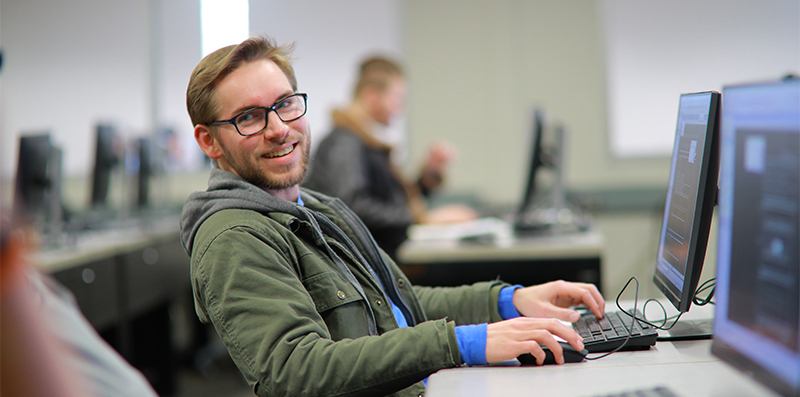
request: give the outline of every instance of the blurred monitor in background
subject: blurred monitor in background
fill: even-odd
[[[115,126],[111,124],[102,123],[97,125],[95,135],[95,144],[94,165],[92,174],[91,197],[91,208],[96,210],[101,209],[106,209],[109,207],[108,198],[112,174],[115,168],[120,164],[122,156],[122,146]]]
[[[46,237],[54,235],[61,230],[64,218],[61,193],[62,177],[62,151],[52,143],[49,131],[44,133],[24,134],[19,139],[18,163],[15,181],[14,204],[14,212],[25,219]]]

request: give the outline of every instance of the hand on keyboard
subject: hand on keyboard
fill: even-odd
[[[581,314],[569,307],[573,306],[582,305],[586,307],[598,316],[602,316],[605,310],[605,302],[594,284],[558,281],[548,283],[515,290],[512,302],[520,314],[531,317],[550,318],[555,318],[565,321],[574,322],[579,320]]]

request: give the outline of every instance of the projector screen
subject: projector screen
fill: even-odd
[[[680,93],[714,90],[720,91],[724,85],[737,83],[777,79],[788,73],[800,74],[800,0],[772,0],[767,2],[754,0],[729,1],[725,0],[681,0],[659,1],[601,0],[600,12],[605,31],[610,148],[613,155],[620,158],[645,157],[668,157],[672,151]]]

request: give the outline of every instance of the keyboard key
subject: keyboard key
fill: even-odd
[[[651,327],[642,327],[623,312],[608,312],[603,319],[597,319],[594,315],[587,313],[577,322],[573,326],[584,339],[584,344],[590,353],[612,351],[623,343],[626,343],[622,350],[648,349],[656,343],[657,331]],[[641,312],[637,312],[637,317],[641,318]],[[634,327],[631,333],[631,323]]]

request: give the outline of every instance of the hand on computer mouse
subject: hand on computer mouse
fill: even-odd
[[[565,343],[559,343],[562,349],[564,359],[564,363],[571,363],[582,362],[587,354],[589,353],[586,349],[578,350],[569,344]],[[522,366],[530,366],[539,365],[536,361],[535,357],[528,353],[526,353],[516,357]],[[557,364],[554,354],[548,347],[543,345],[542,348],[545,352],[545,358],[542,364],[543,365]]]
[[[522,354],[529,353],[540,360],[544,360],[546,355],[542,348],[543,345],[554,351],[554,360],[559,363],[563,363],[562,349],[559,344],[557,337],[568,342],[578,351],[584,348],[582,338],[570,327],[554,319],[533,318],[525,317],[518,317],[511,319],[493,323],[487,325],[486,354],[486,362],[491,363],[513,359]]]

